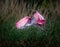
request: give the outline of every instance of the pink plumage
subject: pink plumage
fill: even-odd
[[[34,12],[33,18],[31,18],[28,16],[26,16],[18,21],[16,24],[16,28],[19,29],[23,29],[27,27],[35,25],[33,26],[37,25],[36,26],[40,25],[44,25],[46,21],[42,15],[41,15],[37,10],[35,14]]]
[[[37,11],[36,12],[33,17],[35,18],[35,23],[37,24],[44,25],[46,21],[45,20],[43,16]]]
[[[21,29],[23,29],[26,24],[27,24],[30,19],[30,17],[26,16],[25,17],[19,20],[16,24],[16,28]]]

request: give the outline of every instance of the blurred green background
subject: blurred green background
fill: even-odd
[[[0,0],[0,47],[60,47],[60,1],[58,0]],[[46,25],[44,26],[45,30],[44,31],[39,28],[35,27],[33,27],[27,28],[22,30],[16,29],[15,24],[18,20],[27,15],[32,17],[34,12],[36,11],[37,10],[45,17],[46,21]]]

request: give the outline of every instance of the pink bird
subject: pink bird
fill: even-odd
[[[35,14],[34,12],[33,18],[32,18],[28,16],[26,16],[18,21],[16,24],[16,28],[19,29],[23,29],[30,26],[35,25],[44,25],[45,24],[45,20],[43,16],[42,16],[37,10]]]

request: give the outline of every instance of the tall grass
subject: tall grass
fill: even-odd
[[[48,46],[53,47],[59,47],[60,45],[59,46],[60,42],[60,15],[59,17],[60,13],[60,5],[58,1],[54,2],[52,0],[46,1],[48,0],[44,0],[42,1],[38,4],[39,1],[34,1],[32,0],[31,2],[31,0],[27,2],[28,1],[21,0],[20,2],[17,0],[4,0],[6,1],[2,0],[0,2],[0,47],[3,47],[1,46],[6,47],[4,46],[8,47],[12,47],[10,46],[15,47],[41,47],[39,46],[44,47],[50,47]],[[20,30],[16,29],[15,24],[18,20],[27,15],[27,16],[31,16],[32,17],[34,12],[36,11],[37,10],[45,17],[46,21],[46,25],[44,26],[45,30],[43,31],[39,28],[33,27],[27,28],[29,29]]]

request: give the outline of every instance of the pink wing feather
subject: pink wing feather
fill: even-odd
[[[46,24],[45,23],[45,20],[43,16],[37,11],[36,11],[35,15],[34,13],[35,23],[42,25]]]
[[[21,29],[23,29],[26,24],[27,24],[30,19],[30,17],[26,16],[25,17],[19,20],[16,24],[16,28]]]

